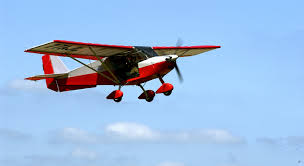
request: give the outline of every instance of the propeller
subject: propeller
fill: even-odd
[[[175,60],[174,65],[174,67],[176,71],[180,82],[182,83],[183,81],[183,77],[176,62]]]
[[[180,82],[182,83],[183,81],[183,77],[176,62],[176,61],[175,59],[174,66],[174,67],[176,71]],[[184,42],[179,36],[178,40],[177,38],[176,47],[181,47],[184,43]],[[177,49],[175,52],[175,55],[177,55]]]
[[[181,73],[177,64],[176,59],[173,60],[172,57],[165,59],[169,62],[173,63],[173,65],[176,71],[180,82],[182,83],[183,81],[183,77]],[[183,45],[183,40],[180,38],[178,38],[176,43],[176,47],[179,47]],[[177,54],[177,49],[174,54],[175,55],[179,56]]]
[[[176,47],[178,47],[182,46],[184,42],[183,41],[181,38],[178,38],[176,43]]]

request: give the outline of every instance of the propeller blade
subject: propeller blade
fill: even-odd
[[[183,81],[183,77],[176,62],[175,61],[174,66],[175,68],[180,82],[182,83]]]
[[[181,38],[178,38],[176,44],[177,48],[178,47],[182,46],[184,42],[183,41]]]
[[[176,43],[176,47],[181,47],[183,44],[183,40],[180,38],[178,38]],[[177,49],[174,54],[177,55]]]

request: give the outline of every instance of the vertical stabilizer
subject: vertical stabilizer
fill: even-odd
[[[65,73],[69,72],[68,68],[65,65],[60,59],[58,56],[56,56],[44,55],[42,58],[44,73],[47,74],[56,74]]]
[[[42,58],[43,68],[45,75],[32,77],[29,78],[30,80],[39,79],[42,77],[47,80],[46,81],[47,88],[57,92],[60,92],[74,90],[88,88],[96,87],[96,85],[80,85],[82,84],[70,85],[66,84],[66,82],[69,78],[70,77],[65,77],[68,75],[69,71],[62,61],[61,61],[59,57],[57,56],[44,55]],[[50,74],[53,75],[58,75],[60,76],[58,77],[51,77]],[[65,76],[63,79],[60,75]],[[47,75],[49,76],[44,76]]]
[[[69,72],[69,71],[62,61],[61,61],[59,57],[55,56],[45,55],[42,57],[43,69],[45,74],[56,74],[65,73]],[[55,79],[53,78],[47,78],[46,81],[47,87],[55,91],[59,91],[57,83]]]

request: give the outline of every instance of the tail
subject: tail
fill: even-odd
[[[42,57],[43,69],[45,74],[58,74],[65,73],[69,72],[69,71],[65,65],[60,59],[60,58],[56,56],[45,55]]]
[[[51,74],[55,75],[58,74],[63,74],[63,75],[69,72],[69,70],[68,69],[60,59],[60,58],[56,56],[44,55],[42,58],[42,59],[44,74],[48,75]],[[46,84],[48,88],[55,91],[59,91],[58,83],[57,82],[55,78],[46,78]]]
[[[57,92],[60,92],[74,90],[88,88],[96,87],[96,85],[71,85],[66,84],[66,82],[69,78],[68,73],[69,75],[69,71],[62,61],[61,61],[59,57],[55,56],[45,55],[42,58],[43,67],[44,73],[44,75],[38,75],[26,78],[24,79],[29,80],[36,81],[38,80],[45,79],[46,81],[47,88]]]

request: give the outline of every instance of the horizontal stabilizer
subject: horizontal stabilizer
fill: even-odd
[[[24,79],[26,80],[30,80],[34,81],[50,78],[57,78],[61,77],[60,78],[68,76],[68,73],[62,73],[58,74],[52,74],[38,75],[26,78]]]

